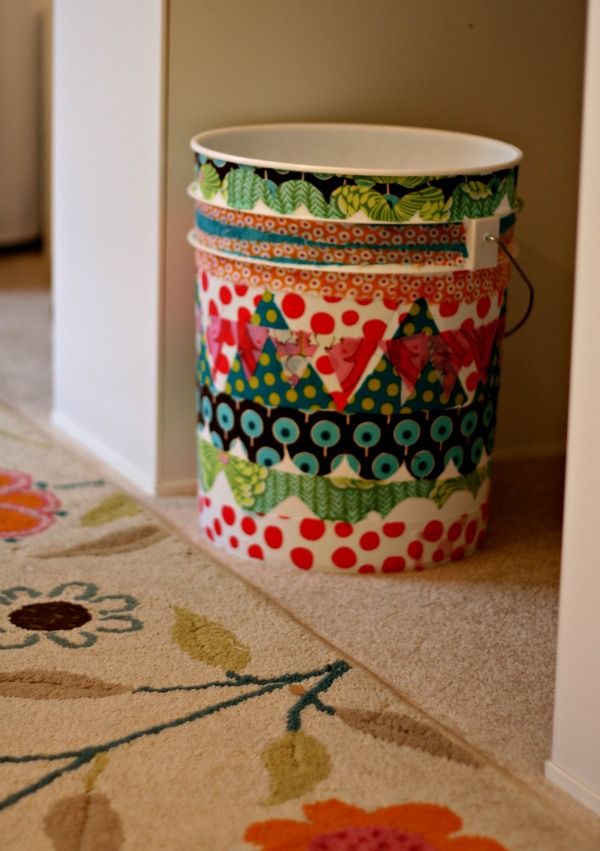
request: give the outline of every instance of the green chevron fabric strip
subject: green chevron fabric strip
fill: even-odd
[[[219,474],[223,473],[226,477],[237,505],[241,508],[259,513],[269,513],[290,496],[298,497],[318,518],[325,520],[344,520],[352,523],[361,521],[369,512],[377,512],[383,519],[400,503],[411,498],[431,499],[440,509],[455,492],[468,491],[475,497],[490,474],[490,461],[467,475],[435,481],[421,480],[382,483],[378,481],[336,477],[329,478],[285,472],[262,466],[219,450],[210,441],[198,436],[198,466],[201,489],[206,493],[210,492]]]

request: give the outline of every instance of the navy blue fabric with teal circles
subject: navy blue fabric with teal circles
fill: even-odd
[[[356,414],[350,416],[335,411],[307,414],[291,409],[273,409],[248,401],[235,401],[227,394],[214,394],[205,387],[200,387],[198,422],[209,430],[212,444],[227,451],[236,443],[241,444],[249,460],[267,467],[279,464],[287,452],[299,471],[311,475],[335,473],[344,459],[353,471],[365,479],[385,480],[393,476],[404,463],[414,479],[436,479],[452,461],[460,473],[469,474],[479,465],[484,452],[492,453],[496,418],[497,383],[492,380],[471,405],[432,415],[425,411],[396,416]]]

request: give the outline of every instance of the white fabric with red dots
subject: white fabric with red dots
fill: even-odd
[[[486,481],[475,498],[468,492],[455,493],[440,510],[430,499],[412,499],[402,502],[385,519],[374,513],[355,524],[342,521],[328,521],[315,517],[298,517],[274,513],[262,515],[244,511],[238,507],[225,477],[221,476],[209,494],[198,494],[200,526],[207,538],[217,546],[235,555],[259,560],[273,566],[341,573],[395,573],[423,569],[427,566],[460,559],[472,553],[484,543],[488,517],[490,482]]]

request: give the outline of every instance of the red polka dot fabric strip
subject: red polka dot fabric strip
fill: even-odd
[[[258,560],[277,566],[345,574],[397,573],[421,570],[428,566],[462,559],[483,545],[486,533],[489,503],[489,485],[481,489],[476,500],[464,495],[458,496],[441,511],[431,502],[419,500],[409,501],[384,519],[370,516],[357,523],[327,521],[316,517],[300,518],[284,514],[261,515],[244,511],[238,507],[224,483],[209,494],[199,493],[198,505],[201,528],[208,539],[235,555]]]
[[[438,329],[454,328],[469,319],[475,322],[487,322],[499,314],[507,284],[488,290],[484,287],[469,293],[469,299],[434,300],[423,295],[418,298],[392,297],[344,297],[336,295],[323,295],[312,291],[297,292],[260,285],[254,286],[244,283],[236,283],[225,277],[212,273],[212,263],[203,264],[209,258],[205,254],[199,262],[197,282],[197,299],[204,316],[211,318],[217,316],[227,319],[261,324],[260,316],[253,318],[261,301],[271,301],[272,307],[282,314],[275,326],[327,334],[362,333],[364,323],[374,320],[386,328],[395,318],[397,327],[410,311],[412,304],[424,301]]]

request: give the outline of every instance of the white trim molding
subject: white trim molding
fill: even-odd
[[[547,760],[545,764],[545,775],[551,782],[555,784],[589,808],[600,815],[600,795],[550,760]]]

